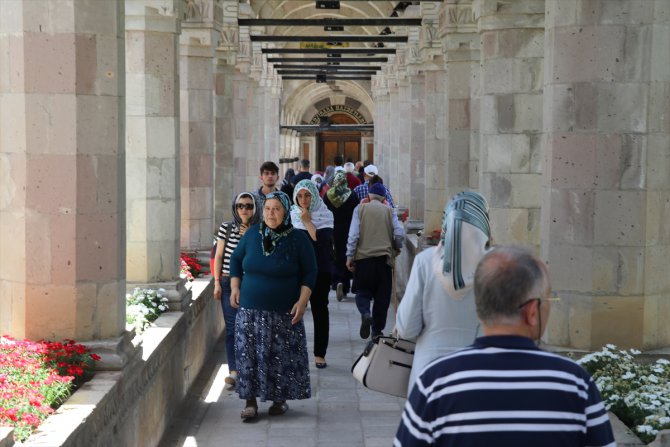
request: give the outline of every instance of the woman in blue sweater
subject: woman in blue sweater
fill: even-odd
[[[289,197],[284,193],[278,191],[267,194],[263,207],[263,218],[260,224],[252,226],[241,239],[231,258],[230,267],[231,289],[231,305],[238,309],[235,331],[235,349],[238,377],[236,388],[239,396],[247,401],[241,416],[244,422],[257,418],[258,411],[257,397],[262,401],[273,400],[269,410],[269,415],[281,415],[289,408],[285,400],[296,399],[305,399],[311,396],[305,329],[302,318],[316,281],[317,271],[316,258],[309,238],[303,231],[294,231],[289,214]]]
[[[327,365],[325,358],[329,340],[329,324],[328,295],[330,289],[332,240],[334,223],[333,214],[324,204],[314,183],[310,180],[300,180],[295,186],[293,198],[294,204],[291,209],[291,221],[294,228],[304,231],[310,237],[316,257],[318,269],[316,284],[310,298],[310,302],[314,325],[314,354],[316,367],[323,370]]]

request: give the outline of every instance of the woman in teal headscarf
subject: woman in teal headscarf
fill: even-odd
[[[235,330],[235,350],[238,373],[236,388],[240,398],[247,400],[241,415],[244,422],[255,419],[259,413],[257,399],[274,401],[269,410],[269,415],[281,415],[288,409],[287,400],[310,398],[311,394],[305,330],[302,318],[316,281],[317,271],[316,261],[309,237],[303,231],[295,231],[291,223],[289,198],[285,193],[277,191],[266,195],[263,207],[263,217],[260,223],[249,228],[232,255],[230,265],[231,291],[231,305],[238,309]]]
[[[351,272],[346,268],[346,246],[348,237],[349,227],[351,223],[353,212],[359,202],[357,195],[352,193],[347,184],[346,176],[344,172],[337,172],[333,179],[333,186],[327,192],[324,197],[324,202],[328,208],[333,213],[334,221],[334,226],[333,237],[335,252],[335,258],[332,263],[331,286],[336,292],[336,296],[339,302],[349,293],[352,276]]]
[[[486,199],[478,193],[465,191],[456,195],[446,205],[443,217],[440,245],[424,250],[415,257],[406,289],[397,311],[396,320],[396,330],[399,337],[417,340],[409,385],[408,393],[422,369],[433,360],[472,343],[476,337],[478,326],[473,290],[474,274],[477,264],[491,247],[491,232],[488,213],[489,209]]]

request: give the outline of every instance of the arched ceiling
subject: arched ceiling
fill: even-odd
[[[371,82],[367,80],[330,80],[326,83],[317,83],[315,79],[305,80],[297,80],[283,79],[282,124],[289,125],[299,124],[307,120],[319,110],[317,104],[327,100],[332,104],[360,104],[359,111],[371,124],[374,120],[374,105],[371,92]],[[341,0],[339,9],[317,9],[315,0],[249,0],[257,19],[326,19],[330,18],[349,19],[387,19],[393,15],[397,16],[409,2],[387,1],[353,1]],[[264,26],[262,34],[268,36],[376,36],[383,35],[385,26],[366,25],[362,26],[351,25],[338,32],[324,31],[323,26]],[[305,61],[291,64],[311,67],[311,63],[307,61],[310,57],[324,57],[328,55],[272,54],[264,54],[265,58],[283,56]],[[262,43],[262,48],[300,49],[300,42],[283,42]],[[342,48],[356,48],[367,49],[376,48],[378,44],[374,42],[351,42],[343,44]],[[385,48],[396,48],[396,43],[384,43]],[[368,76],[374,72],[358,73],[359,76]],[[368,62],[358,66],[370,66]],[[352,57],[343,53],[342,57]],[[342,65],[351,65],[343,61]],[[384,65],[375,62],[375,66]],[[251,34],[258,34],[257,30]]]

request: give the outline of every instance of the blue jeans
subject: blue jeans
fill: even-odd
[[[234,345],[235,324],[237,313],[237,309],[232,307],[230,303],[231,288],[230,285],[230,277],[221,275],[220,279],[220,283],[222,291],[221,296],[221,302],[225,325],[225,341],[226,353],[228,361],[228,366],[230,371],[237,371],[235,356]]]

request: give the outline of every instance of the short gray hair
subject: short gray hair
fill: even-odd
[[[529,299],[541,297],[548,286],[549,279],[545,265],[526,248],[515,246],[500,246],[487,253],[478,264],[475,274],[474,289],[477,315],[484,324],[514,320],[518,318],[520,314],[519,307]]]

